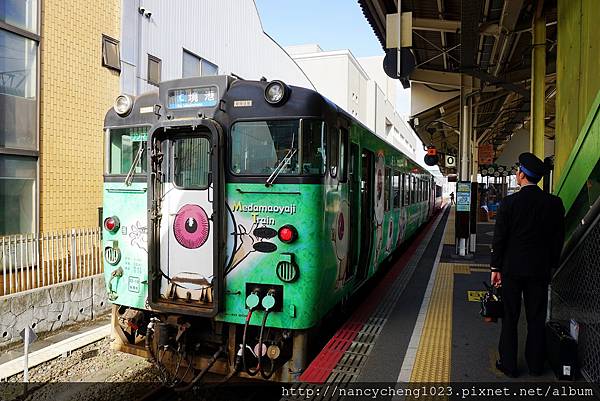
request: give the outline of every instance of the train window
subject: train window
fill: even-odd
[[[348,143],[349,137],[347,128],[340,128],[340,154],[339,175],[339,179],[342,183],[347,181],[348,150]]]
[[[325,172],[326,132],[326,126],[324,122],[316,120],[302,121],[302,134],[300,134],[300,120],[279,120],[277,121],[263,121],[241,122],[235,123],[231,130],[231,147],[230,168],[233,173],[239,175],[269,176],[279,167],[279,175],[321,175]]]
[[[411,204],[416,203],[417,201],[417,178],[411,175]]]
[[[391,197],[391,184],[390,186],[391,178],[391,170],[388,166],[385,169],[384,191],[384,204],[385,210],[386,212],[390,210],[391,209],[390,205]]]
[[[399,208],[401,205],[401,192],[400,187],[401,183],[400,182],[401,176],[399,172],[400,171],[394,170],[392,180],[393,205],[393,208]]]
[[[161,66],[162,62],[160,58],[148,54],[147,77],[148,83],[153,85],[158,86],[161,80]]]
[[[302,134],[302,149],[301,164],[302,168],[301,175],[321,175],[325,173],[326,167],[326,138],[327,126],[324,122],[316,120],[302,120],[301,132]]]
[[[408,206],[410,203],[410,178],[409,174],[403,174],[403,206]]]
[[[270,175],[283,163],[279,175],[291,175],[299,173],[299,153],[297,148],[299,141],[299,120],[281,120],[279,121],[267,121],[239,122],[234,124],[231,131],[231,168],[233,173],[243,175]]]
[[[206,189],[210,184],[210,141],[204,137],[180,137],[173,140],[173,181],[176,186],[187,189]]]
[[[146,144],[148,127],[137,127],[136,128],[116,129],[111,129],[108,133],[108,156],[107,173],[116,175],[123,174],[127,174],[131,169],[133,163],[137,160],[135,164],[134,173],[139,174],[145,174],[147,171]]]
[[[339,150],[340,142],[339,138],[340,134],[339,130],[332,128],[329,133],[329,172],[332,177],[336,177],[338,173],[339,155]]]

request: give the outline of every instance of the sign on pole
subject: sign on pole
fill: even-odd
[[[471,182],[458,182],[456,185],[456,211],[469,212],[471,203]]]

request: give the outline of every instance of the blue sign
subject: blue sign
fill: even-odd
[[[218,97],[217,88],[213,86],[208,87],[200,87],[169,90],[167,106],[170,109],[194,108],[203,107],[213,107],[217,105],[218,101]]]
[[[471,182],[458,182],[456,186],[456,211],[466,211],[466,212],[470,211],[471,199]]]

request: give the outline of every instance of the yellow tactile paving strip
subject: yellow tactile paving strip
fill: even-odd
[[[453,264],[445,263],[440,263],[438,269],[430,301],[411,376],[411,382],[431,382],[446,383],[450,381],[452,326],[453,288],[453,281],[454,269]]]
[[[470,266],[466,264],[453,264],[453,270],[454,274],[470,274],[471,272]]]
[[[450,244],[454,245],[455,243],[455,207],[451,206],[446,225],[444,236],[444,244]]]

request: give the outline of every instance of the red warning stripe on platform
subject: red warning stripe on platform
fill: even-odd
[[[299,378],[299,381],[303,382],[321,384],[325,382],[333,370],[364,326],[381,300],[389,290],[390,286],[408,263],[426,234],[435,220],[437,216],[434,216],[427,225],[412,242],[408,248],[380,281],[376,287],[367,298],[352,315],[348,321],[338,330]]]

